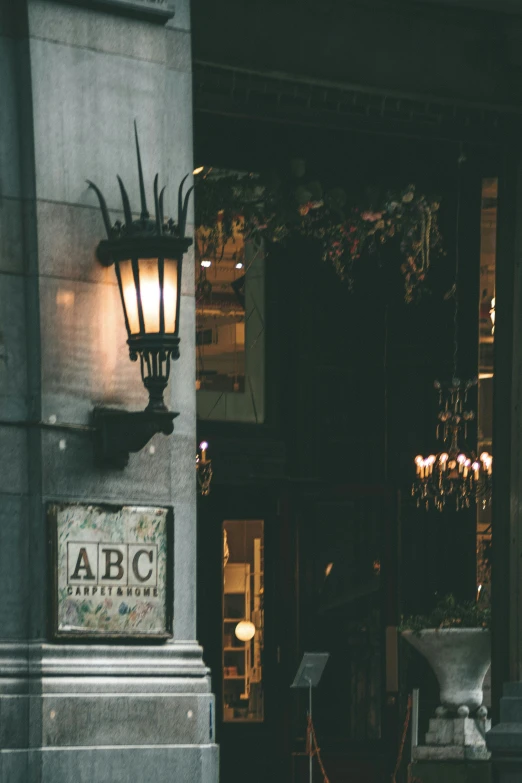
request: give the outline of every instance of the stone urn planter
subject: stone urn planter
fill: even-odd
[[[427,659],[437,678],[440,688],[441,705],[451,713],[457,713],[462,716],[476,712],[483,702],[483,682],[491,661],[491,644],[490,631],[482,628],[452,628],[427,629],[416,632],[409,630],[401,632],[404,638]]]

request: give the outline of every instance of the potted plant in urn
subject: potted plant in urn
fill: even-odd
[[[427,659],[437,678],[440,689],[440,699],[442,707],[437,710],[438,715],[452,713],[464,717],[476,712],[478,717],[485,718],[488,712],[483,706],[483,682],[491,661],[490,610],[474,602],[458,602],[450,594],[442,600],[429,615],[412,616],[403,620],[400,628],[403,638]]]

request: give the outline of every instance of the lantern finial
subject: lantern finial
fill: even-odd
[[[110,239],[112,230],[111,226],[109,213],[105,199],[99,188],[90,180],[86,180],[90,188],[94,190],[98,198],[103,219],[108,238]]]
[[[125,224],[129,231],[132,229],[133,222],[132,217],[132,213],[128,196],[125,187],[121,178],[117,174],[117,179],[119,184],[122,200],[124,212],[125,220]]]
[[[158,234],[161,234],[163,231],[163,222],[161,218],[160,205],[159,207],[158,184],[159,175],[156,173],[154,181],[154,197],[156,216],[156,229]]]
[[[183,190],[184,184],[189,175],[187,174],[181,181],[178,192],[178,224],[180,237],[184,237],[185,231],[190,195],[194,189],[192,185],[187,192],[183,201]]]
[[[137,155],[139,180],[141,207],[141,220],[145,221],[149,219],[149,213],[147,209],[143,174],[140,151],[136,119],[134,122],[135,138]]]

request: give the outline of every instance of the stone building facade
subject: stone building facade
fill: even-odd
[[[140,783],[145,779],[211,781],[217,780],[217,750],[213,734],[213,698],[195,629],[195,484],[194,305],[191,255],[186,263],[181,300],[181,358],[174,365],[167,395],[167,407],[180,412],[173,436],[158,435],[120,471],[96,466],[93,449],[92,410],[99,406],[141,411],[147,402],[137,366],[129,361],[115,271],[101,267],[94,254],[104,231],[97,201],[85,182],[92,179],[105,192],[112,219],[122,216],[116,174],[125,182],[134,206],[139,200],[132,122],[137,121],[148,197],[157,171],[166,186],[165,213],[173,212],[179,180],[193,169],[189,1],[178,0],[172,8],[162,3],[139,1],[65,2],[26,0],[0,5],[0,172],[0,320],[1,324],[0,413],[1,487],[0,557],[3,597],[0,613],[0,780],[12,783],[82,781]],[[49,502],[170,507],[174,514],[173,640],[159,644],[70,643],[53,641],[49,633],[52,588],[47,519]]]

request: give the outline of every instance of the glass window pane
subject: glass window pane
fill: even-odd
[[[243,393],[245,389],[245,273],[244,242],[241,224],[235,229],[233,238],[226,243],[218,256],[205,257],[205,228],[198,229],[196,239],[198,246],[199,278],[197,292],[197,325],[196,340],[198,389],[206,391],[233,392]]]
[[[496,178],[483,179],[482,188],[480,263],[479,341],[478,427],[477,455],[486,451],[492,454],[493,391],[494,363],[495,297],[496,239],[498,183]],[[484,603],[489,602],[491,570],[490,556],[491,532],[491,504],[482,504],[480,501],[477,505],[477,596]]]
[[[230,520],[223,522],[223,721],[228,722],[262,721],[264,716],[263,670],[264,622],[264,524],[262,520]]]
[[[129,260],[119,262],[119,268],[121,279],[121,285],[125,308],[131,334],[136,334],[140,333],[138,310],[136,291],[132,268],[132,262]]]
[[[196,382],[198,415],[204,419],[262,424],[264,420],[265,378],[265,276],[264,243],[244,238],[242,217],[234,220],[233,235],[223,244],[220,239],[219,220],[218,227],[197,226],[195,234],[196,268]]]
[[[177,306],[177,260],[171,259],[165,259],[164,264],[164,307],[165,329],[165,333],[174,333],[176,328]]]
[[[159,333],[160,329],[160,293],[158,264],[157,259],[139,259],[139,272],[140,292],[142,307],[145,330],[147,334]]]

